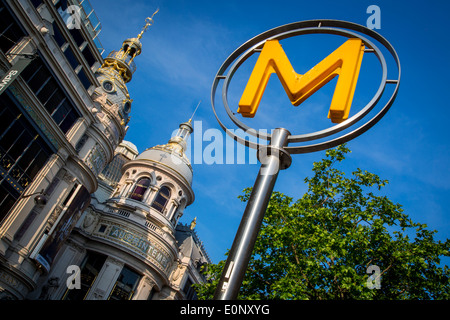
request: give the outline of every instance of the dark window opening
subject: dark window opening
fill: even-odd
[[[124,266],[114,287],[110,295],[109,300],[131,300],[132,297],[135,291],[141,276],[137,273],[126,266]]]
[[[86,256],[80,267],[81,270],[80,275],[80,279],[81,289],[68,289],[61,300],[84,300],[89,292],[90,288],[91,288],[103,265],[106,260],[106,256],[102,254],[88,251]]]
[[[83,69],[80,69],[78,76],[85,89],[88,90],[88,89],[91,85],[91,83],[89,79]]]
[[[3,1],[0,1],[0,13],[1,17],[0,22],[0,49],[6,54],[11,48],[15,46],[18,41],[25,35],[20,26],[15,20],[13,16],[9,11]]]
[[[0,222],[6,216],[15,203],[20,194],[25,190],[48,160],[52,153],[51,148],[39,134],[19,109],[7,91],[0,95],[0,193]]]
[[[188,278],[183,288],[183,290],[184,294],[185,292],[186,300],[197,300],[197,295],[195,291],[192,286],[193,284],[193,283],[190,278]]]
[[[82,53],[84,57],[86,60],[87,64],[91,67],[93,66],[96,61],[96,60],[94,56],[88,46],[87,46],[83,49]]]
[[[152,207],[159,211],[159,212],[163,213],[166,206],[170,197],[171,193],[169,188],[165,186],[163,186],[158,193],[155,199],[152,204]]]
[[[30,88],[35,94],[38,99],[51,116],[56,123],[65,134],[66,134],[80,116],[79,112],[77,111],[72,102],[68,99],[66,94],[61,87],[49,69],[40,58],[36,58],[21,74],[21,76],[27,83]]]
[[[130,196],[130,198],[135,200],[142,201],[144,195],[150,184],[150,179],[148,178],[141,178],[137,183],[132,192]]]
[[[42,2],[42,0],[31,0],[31,2],[36,9]]]
[[[79,64],[79,63],[74,54],[72,49],[69,47],[68,46],[64,52],[64,56],[65,55],[69,63],[74,70]]]
[[[53,22],[54,38],[60,48],[61,47],[67,42],[58,26],[56,22]]]
[[[74,40],[77,45],[77,46],[81,46],[85,41],[85,40],[81,32],[80,33],[80,29],[72,28],[74,29],[69,29],[69,31],[72,36]]]

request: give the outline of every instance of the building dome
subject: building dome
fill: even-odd
[[[131,152],[136,154],[137,156],[138,154],[139,153],[137,148],[136,145],[129,141],[124,140],[118,145],[120,146],[122,145],[129,149]],[[134,157],[133,158],[134,160]]]
[[[181,124],[176,135],[169,140],[168,144],[155,146],[146,150],[137,156],[135,160],[149,161],[158,166],[158,165],[172,170],[179,176],[190,186],[192,186],[193,170],[189,160],[185,153],[187,146],[187,139],[193,129],[190,121]]]
[[[183,152],[179,152],[176,147],[170,144],[165,145],[160,145],[146,150],[137,156],[135,160],[148,161],[152,162],[154,165],[163,167],[163,169],[170,169],[174,171],[178,175],[190,186],[192,185],[193,171],[191,165],[189,161]]]

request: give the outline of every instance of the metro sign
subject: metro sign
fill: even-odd
[[[336,76],[339,76],[330,107],[328,117],[334,123],[339,123],[348,118],[364,52],[365,47],[361,39],[348,39],[348,40],[313,68],[303,75],[296,73],[278,40],[267,40],[265,43],[240,100],[238,111],[245,117],[254,117],[257,110],[271,74],[276,73],[293,105],[297,106],[326,84]]]
[[[268,30],[243,43],[223,63],[216,74],[211,90],[211,104],[218,123],[229,136],[239,143],[257,150],[264,150],[273,137],[267,130],[271,128],[251,128],[251,124],[257,126],[259,122],[252,119],[244,120],[246,118],[254,118],[271,75],[276,74],[288,98],[294,106],[298,106],[333,79],[337,77],[336,85],[327,115],[333,124],[317,131],[305,132],[299,127],[286,128],[290,133],[285,150],[290,154],[308,153],[328,149],[349,141],[365,132],[378,122],[391,107],[397,95],[401,76],[401,68],[398,56],[391,44],[380,34],[364,26],[349,22],[336,20],[310,20],[291,23]],[[321,61],[304,74],[297,73],[281,45],[282,41],[289,38],[316,34],[324,34],[339,37],[343,41]],[[375,56],[377,60],[365,58],[371,65],[378,60],[382,72],[367,74],[376,82],[378,77],[379,85],[370,89],[374,93],[372,98],[367,98],[365,106],[361,102],[352,106],[355,91],[361,68],[362,60],[365,55]],[[252,57],[257,58],[247,82],[241,96],[230,105],[228,97],[230,85],[236,72]],[[221,99],[223,108],[230,121],[221,119],[224,114],[216,108],[216,96],[220,84],[222,88]],[[269,112],[274,113],[283,112],[274,108]],[[315,48],[311,48],[308,52],[313,52]],[[234,125],[243,132],[234,129]],[[384,57],[387,52],[389,60]],[[272,128],[277,128],[275,122]]]
[[[394,49],[386,39],[374,31],[363,26],[349,22],[334,20],[311,20],[297,22],[277,27],[258,35],[244,43],[231,54],[220,67],[214,79],[211,91],[211,103],[217,121],[229,136],[239,143],[257,150],[257,155],[261,165],[232,245],[230,250],[214,295],[214,299],[221,300],[235,299],[238,295],[279,171],[289,168],[292,162],[291,154],[308,153],[331,148],[351,140],[373,127],[386,113],[394,102],[399,87],[401,74],[400,62]],[[337,75],[338,79],[328,115],[334,125],[317,131],[298,134],[292,133],[297,127],[289,128],[275,127],[269,135],[264,128],[251,128],[240,120],[232,110],[236,110],[234,106],[230,108],[227,91],[236,72],[253,54],[259,54],[258,58],[238,104],[238,113],[245,117],[254,117],[271,75],[276,73],[293,106],[298,106]],[[347,38],[345,42],[305,74],[296,73],[280,44],[280,40],[306,34],[329,34]],[[378,89],[370,101],[363,107],[349,115],[364,53],[370,53],[375,55],[381,66],[381,77]],[[222,82],[222,103],[226,113],[231,121],[223,122],[216,107],[216,91]],[[388,64],[379,45],[394,58]],[[242,130],[232,130],[226,126],[232,123]],[[381,101],[386,102],[380,109],[377,104]],[[391,96],[383,95],[386,91],[391,92]],[[249,121],[257,125],[257,121]]]

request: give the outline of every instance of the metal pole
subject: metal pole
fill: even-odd
[[[240,224],[230,251],[218,285],[214,295],[214,300],[231,300],[236,299],[246,271],[263,219],[266,210],[280,169],[286,169],[291,164],[291,156],[282,148],[287,145],[287,140],[290,134],[289,131],[283,128],[278,128],[273,130],[271,144],[258,152],[259,159],[262,164],[258,174]]]

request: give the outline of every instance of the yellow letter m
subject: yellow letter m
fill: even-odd
[[[245,117],[254,117],[258,108],[263,94],[272,73],[276,73],[286,92],[292,104],[297,106],[335,77],[339,76],[330,107],[328,117],[334,123],[339,123],[348,118],[364,52],[364,45],[360,39],[349,39],[313,68],[303,75],[296,73],[281,46],[277,40],[267,40],[261,52],[240,100],[238,112]]]

